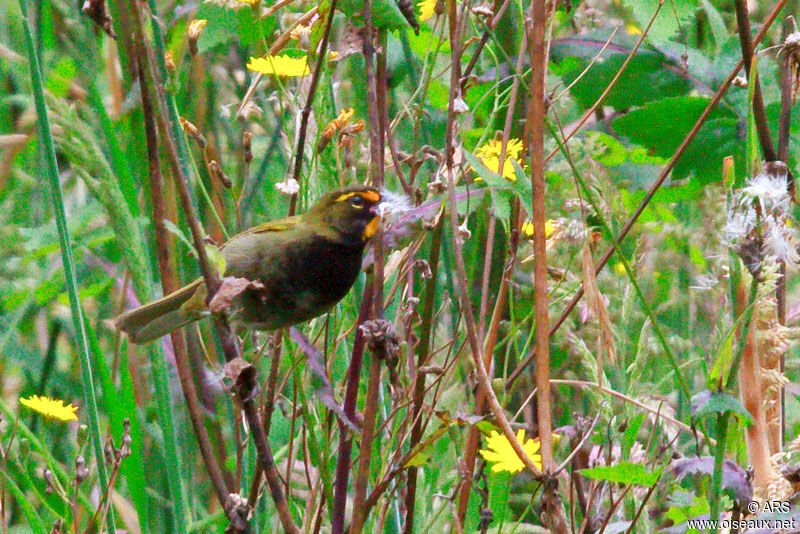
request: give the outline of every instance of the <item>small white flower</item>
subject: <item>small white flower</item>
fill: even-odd
[[[764,238],[764,246],[766,253],[777,261],[782,261],[792,264],[797,264],[800,260],[796,247],[786,227],[781,223],[772,218],[769,218]]]
[[[742,189],[742,193],[751,197],[759,199],[765,209],[770,210],[785,207],[789,200],[786,174],[776,176],[762,173],[757,175],[748,181],[746,187]]]
[[[381,201],[377,209],[378,215],[383,216],[400,214],[410,211],[413,207],[406,196],[382,189],[381,194]]]
[[[746,238],[751,231],[755,228],[756,222],[756,212],[749,205],[739,209],[728,213],[728,219],[724,228],[724,237],[726,244],[731,245],[742,239]]]
[[[784,46],[788,47],[800,45],[800,32],[796,31],[787,35],[787,36],[784,42]]]
[[[459,114],[464,113],[469,111],[469,107],[462,97],[458,97],[454,99],[454,112]]]
[[[469,219],[465,218],[461,225],[457,229],[458,237],[462,243],[471,238],[471,232],[467,226],[468,220]]]
[[[275,186],[278,190],[287,195],[296,195],[299,191],[299,183],[294,178],[290,178],[285,181],[280,183],[275,184]]]

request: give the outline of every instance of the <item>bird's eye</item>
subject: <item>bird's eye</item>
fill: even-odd
[[[363,207],[365,203],[365,202],[364,198],[358,195],[354,195],[356,196],[351,197],[350,202],[352,206],[359,209]]]

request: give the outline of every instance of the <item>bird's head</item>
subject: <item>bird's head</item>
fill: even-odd
[[[324,195],[312,205],[304,217],[314,223],[319,223],[345,240],[354,244],[365,242],[375,234],[380,224],[380,214],[379,207],[382,201],[382,194],[378,189],[371,186],[357,185],[333,190]]]

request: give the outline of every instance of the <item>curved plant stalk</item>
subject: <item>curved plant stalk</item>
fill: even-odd
[[[108,478],[98,418],[97,397],[94,387],[95,382],[82,309],[79,299],[76,272],[71,241],[67,226],[65,208],[61,189],[54,145],[44,95],[40,59],[28,18],[28,0],[19,0],[30,67],[32,92],[37,116],[37,127],[41,149],[45,162],[45,171],[50,187],[51,198],[58,231],[63,266],[82,375],[82,386],[86,411],[89,417],[89,431],[96,460],[101,494],[108,493]],[[111,509],[106,518],[106,525],[110,533],[116,531],[114,515]]]

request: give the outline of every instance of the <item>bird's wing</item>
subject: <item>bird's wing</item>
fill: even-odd
[[[284,231],[296,226],[300,219],[300,216],[292,216],[276,221],[268,221],[255,226],[243,231],[240,235]]]

